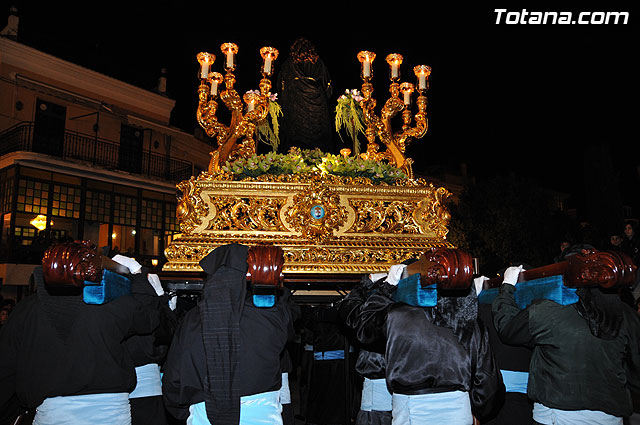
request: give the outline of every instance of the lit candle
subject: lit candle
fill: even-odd
[[[399,76],[400,69],[399,68],[402,63],[403,59],[402,55],[398,54],[391,54],[386,57],[386,61],[390,67],[391,74],[390,76],[392,80],[398,80]]]
[[[260,54],[263,59],[262,73],[266,76],[271,76],[273,69],[273,63],[277,58],[279,53],[278,50],[272,47],[265,46],[260,49]]]
[[[230,70],[235,70],[235,55],[238,51],[238,46],[233,43],[225,43],[221,45],[221,50],[225,55],[226,59],[225,64],[225,69]]]
[[[427,88],[428,77],[430,76],[431,68],[425,65],[419,65],[414,68],[414,72],[418,80],[418,90],[426,90]]]
[[[362,64],[362,78],[372,78],[372,70],[371,66],[375,58],[375,53],[366,51],[360,51],[357,56],[359,60]]]
[[[201,66],[201,78],[204,79],[208,74],[209,68],[209,64],[205,62]]]
[[[419,84],[418,86],[420,90],[422,90],[426,89],[426,74],[424,73],[420,73],[419,78]]]
[[[205,80],[208,76],[210,67],[215,60],[215,55],[205,52],[201,52],[197,54],[197,59],[201,66],[200,71],[200,78]]]
[[[246,108],[247,112],[247,113],[252,112],[255,108],[255,102],[259,99],[260,95],[256,92],[254,91],[250,91],[246,93],[245,94],[243,98],[247,106]]]
[[[271,56],[269,55],[265,57],[264,63],[264,67],[263,72],[266,74],[270,74],[271,72]]]
[[[214,97],[218,95],[218,89],[220,84],[223,80],[223,76],[219,73],[215,72],[211,73],[210,73],[208,78],[210,82],[211,86],[210,94]]]
[[[411,103],[411,96],[414,90],[414,88],[413,84],[405,82],[400,85],[400,90],[403,94],[404,98],[404,104],[408,107]]]

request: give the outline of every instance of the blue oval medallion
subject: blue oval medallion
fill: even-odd
[[[315,205],[311,207],[310,214],[313,219],[319,220],[325,217],[325,210],[323,206],[321,205]]]

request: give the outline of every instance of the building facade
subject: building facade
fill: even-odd
[[[179,229],[175,214],[177,199],[176,183],[206,169],[211,148],[209,144],[170,125],[170,114],[176,102],[162,93],[166,82],[160,76],[157,92],[145,90],[44,53],[6,37],[0,37],[0,278],[3,293],[21,291],[20,285],[26,285],[34,265],[40,263],[45,247],[57,240],[88,240],[104,251],[118,251],[143,263],[162,265],[164,249]]]

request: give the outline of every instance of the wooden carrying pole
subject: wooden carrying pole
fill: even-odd
[[[83,287],[85,281],[97,283],[102,279],[103,270],[108,270],[127,276],[130,272],[128,268],[97,252],[96,246],[89,241],[57,242],[47,248],[42,259],[43,274],[46,284],[52,287]]]
[[[562,274],[565,286],[574,288],[583,287],[593,287],[600,286],[605,288],[631,286],[636,280],[637,267],[633,263],[630,257],[622,253],[614,251],[608,251],[582,250],[561,262],[537,268],[522,271],[518,277],[518,282],[528,281]],[[502,283],[503,277],[499,276],[483,282],[484,289],[499,287]]]
[[[407,266],[407,272],[410,276],[419,272],[421,276],[420,282],[423,287],[436,283],[442,289],[466,289],[470,287],[473,275],[473,261],[471,256],[466,252],[458,249],[442,248],[433,248],[423,254],[416,262],[412,263]]]

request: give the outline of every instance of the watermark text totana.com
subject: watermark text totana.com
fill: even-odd
[[[519,25],[565,25],[569,24],[586,25],[610,25],[620,24],[627,25],[629,18],[629,12],[603,11],[583,11],[579,12],[563,11],[528,11],[525,9],[518,11],[509,11],[506,9],[495,9],[496,17],[496,24]]]

